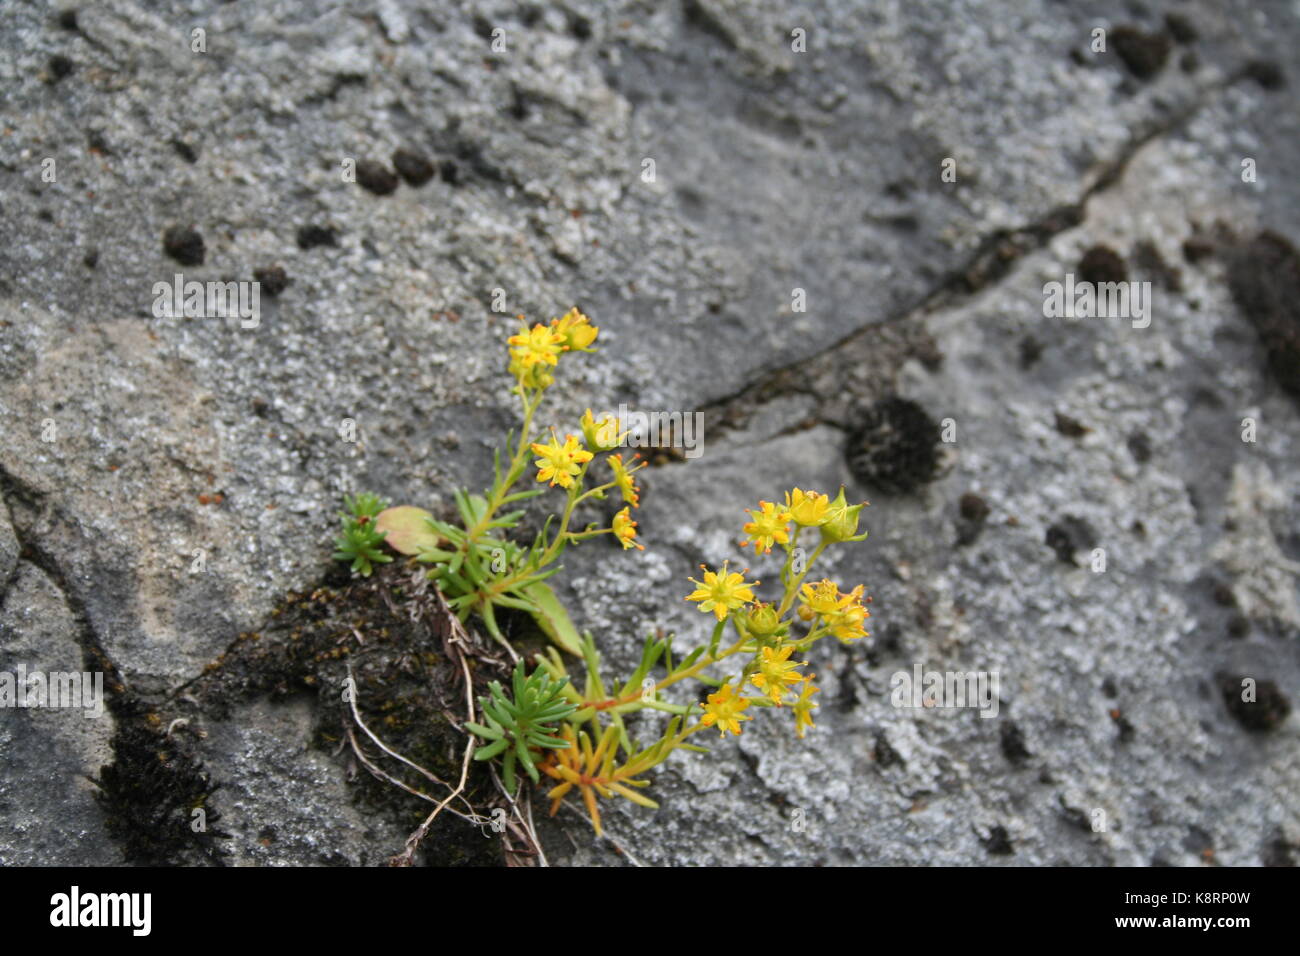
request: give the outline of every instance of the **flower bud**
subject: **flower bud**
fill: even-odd
[[[619,446],[621,437],[618,432],[618,420],[612,415],[606,414],[597,422],[594,417],[589,407],[580,420],[580,425],[587,447],[596,452],[602,452],[611,450]]]
[[[787,631],[788,627],[784,626],[775,608],[769,603],[759,603],[751,606],[746,615],[746,629],[753,635],[757,637],[769,637]]]
[[[865,532],[858,537],[857,533],[860,512],[867,502],[851,506],[847,504],[843,486],[836,498],[831,502],[827,512],[827,520],[821,527],[822,540],[828,543],[863,540],[867,536]]]

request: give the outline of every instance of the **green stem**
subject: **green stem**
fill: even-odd
[[[484,532],[498,510],[503,504],[510,490],[523,474],[531,444],[531,432],[533,416],[540,405],[541,395],[540,389],[531,401],[526,391],[521,390],[521,399],[523,404],[524,418],[518,445],[507,472],[495,484],[489,496],[484,514],[474,526],[467,530],[466,547],[471,547]]]
[[[778,619],[782,619],[789,610],[796,596],[803,581],[811,570],[813,565],[826,546],[826,540],[821,540],[810,557],[804,570],[789,586],[777,613]]]

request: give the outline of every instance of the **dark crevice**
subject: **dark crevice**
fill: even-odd
[[[1149,144],[1179,129],[1198,113],[1213,95],[1248,77],[1243,71],[1207,91],[1194,102],[1130,139],[1116,158],[1107,163],[1074,203],[1054,208],[1038,220],[1014,229],[999,229],[985,237],[964,264],[950,271],[919,299],[883,321],[861,326],[822,350],[784,366],[768,369],[733,393],[709,401],[700,406],[716,434],[744,425],[754,409],[775,399],[802,394],[814,397],[823,406],[827,402],[810,384],[816,368],[834,363],[834,356],[861,350],[863,343],[880,336],[885,330],[913,324],[931,313],[947,309],[1004,279],[1022,257],[1042,249],[1057,235],[1084,222],[1088,201],[1119,182],[1138,153]],[[913,344],[919,347],[896,356],[890,370],[895,371],[907,357],[927,358],[923,336]],[[793,428],[799,430],[820,424],[843,425],[819,412]],[[881,385],[888,392],[893,376]]]
[[[168,865],[203,862],[220,863],[225,852],[218,841],[228,835],[214,827],[220,815],[206,808],[207,799],[216,788],[186,738],[165,734],[161,718],[150,703],[130,689],[94,630],[85,602],[54,555],[30,534],[30,527],[51,516],[66,520],[45,502],[46,494],[0,466],[0,494],[7,508],[11,499],[19,501],[38,518],[21,524],[10,507],[11,522],[19,547],[18,568],[26,561],[41,571],[58,590],[75,624],[74,638],[82,650],[83,666],[90,673],[103,673],[107,709],[114,719],[114,730],[110,745],[115,759],[89,780],[97,787],[96,799],[105,813],[107,834],[120,846],[126,862],[150,865]],[[204,821],[196,833],[196,810]]]

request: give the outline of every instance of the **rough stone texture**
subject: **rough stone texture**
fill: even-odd
[[[247,865],[283,864],[306,865],[376,865],[398,850],[409,832],[380,818],[368,819],[347,801],[344,770],[328,753],[312,747],[312,719],[307,700],[298,700],[276,705],[265,701],[237,710],[230,721],[208,724],[205,752],[211,755],[208,769],[224,784],[212,799],[221,814],[220,826],[231,834],[232,863]],[[331,817],[326,823],[318,818],[323,796],[329,801]]]
[[[0,865],[108,865],[121,861],[121,853],[105,837],[103,814],[93,797],[94,787],[90,779],[112,756],[110,744],[114,720],[105,710],[98,715],[75,707],[10,709],[0,707],[0,751],[4,760],[0,781]],[[83,665],[77,623],[54,582],[34,565],[24,561],[9,582],[0,611],[0,633],[5,637],[0,649],[0,671],[15,674],[21,664],[28,673],[82,673]]]
[[[1221,704],[1218,674],[1266,674],[1293,697],[1298,688],[1297,406],[1269,374],[1262,347],[1228,295],[1221,258],[1184,260],[1189,238],[1229,252],[1267,228],[1300,243],[1300,112],[1294,109],[1300,22],[1291,3],[1175,5],[1201,38],[1145,80],[1089,44],[1094,26],[1159,31],[1169,4],[998,2],[781,3],[692,0],[682,3],[104,3],[81,5],[71,32],[45,2],[0,7],[0,355],[2,660],[62,669],[101,648],[141,700],[170,701],[242,632],[258,630],[287,591],[311,589],[325,575],[340,494],[366,488],[398,501],[445,508],[457,483],[481,484],[498,436],[514,423],[500,346],[516,311],[543,319],[577,302],[602,325],[600,357],[571,363],[553,419],[570,423],[585,406],[708,411],[704,456],[647,474],[641,555],[592,545],[570,559],[563,590],[616,667],[627,667],[645,630],[661,625],[694,642],[705,630],[680,595],[699,561],[735,560],[741,509],[799,483],[869,497],[870,541],[838,557],[833,572],[874,592],[872,645],[817,648],[818,730],[800,745],[782,720],[754,720],[741,740],[672,760],[655,780],[662,811],[612,806],[608,829],[643,863],[1201,863],[1255,864],[1300,841],[1297,719],[1250,735]],[[199,742],[236,863],[374,863],[400,848],[401,827],[358,819],[339,766],[310,746],[310,718],[299,705],[243,705]],[[120,859],[82,779],[104,761],[110,723],[18,712],[0,715],[0,861],[54,862],[75,837],[79,861]],[[936,481],[905,497],[853,486],[842,446],[867,407],[897,392],[957,426]],[[1153,322],[1043,319],[1043,290],[1101,244],[1125,257],[1131,279],[1155,281]],[[155,318],[154,282],[243,279],[279,265],[292,281],[248,330],[236,320]],[[888,675],[919,661],[933,668],[1000,671],[1000,716],[891,708]],[[380,198],[343,176],[345,160],[386,159],[403,147],[429,156],[439,176]],[[1104,573],[1060,563],[1044,536],[1065,515],[1086,521],[1107,553]],[[551,862],[616,862],[621,858],[562,816],[576,843],[546,828]],[[991,508],[978,541],[958,548],[958,499],[974,490]],[[203,236],[204,264],[180,267],[163,249],[173,225]],[[1031,756],[1011,762],[999,743],[1013,718]],[[303,227],[335,228],[338,245],[299,246]],[[1148,243],[1180,278],[1142,273]],[[1288,82],[1261,84],[1251,62],[1273,62]],[[1090,429],[1074,439],[1056,430],[1057,413]],[[1245,639],[1229,640],[1231,613],[1248,621]],[[791,52],[792,29],[807,30],[808,53]],[[1216,582],[1231,591],[1237,610],[1215,604]],[[1258,442],[1240,441],[1244,417],[1258,422]],[[1242,158],[1256,159],[1258,181],[1241,181]],[[192,29],[204,29],[207,53],[191,52]]]

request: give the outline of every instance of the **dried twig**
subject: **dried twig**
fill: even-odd
[[[414,788],[380,768],[367,757],[360,746],[352,729],[348,727],[347,731],[354,753],[363,766],[374,776],[428,802],[437,803],[437,798]],[[492,822],[489,818],[481,816],[467,803],[471,812],[466,814],[454,808],[448,808],[453,814],[478,827],[489,826]]]
[[[473,695],[473,682],[466,657],[466,650],[473,646],[461,622],[451,613],[440,593],[434,588],[433,592],[441,614],[444,631],[444,647],[459,661],[463,675],[466,696],[467,720],[472,722],[476,716]],[[437,816],[455,799],[463,793],[468,777],[469,766],[476,744],[473,735],[467,732],[467,740],[462,762],[460,780],[450,795],[440,803],[408,838],[404,850],[390,861],[394,865],[410,865],[415,852]]]
[[[478,827],[499,825],[464,796],[469,777],[469,767],[478,742],[462,725],[475,721],[474,682],[469,663],[471,657],[496,670],[507,671],[509,666],[501,658],[476,644],[436,587],[430,587],[423,573],[417,573],[412,581],[409,616],[412,623],[423,623],[432,637],[440,641],[446,658],[459,664],[456,673],[463,684],[465,715],[443,711],[450,725],[465,733],[466,739],[459,780],[454,786],[390,747],[367,726],[360,713],[352,667],[348,664],[348,674],[353,692],[349,702],[353,721],[373,744],[385,754],[448,790],[448,796],[440,799],[409,785],[383,769],[366,755],[352,728],[347,729],[348,738],[359,761],[372,775],[435,805],[419,827],[407,838],[403,850],[389,860],[391,866],[409,866],[436,819],[445,810]],[[507,861],[513,865],[548,865],[533,824],[531,805],[525,800],[522,810],[517,800],[508,793],[492,767],[492,778],[513,814],[507,818],[503,833]],[[464,806],[464,812],[451,804],[457,801]],[[365,645],[361,634],[355,634],[359,644]]]
[[[513,865],[523,865],[522,862],[515,862],[515,857],[524,856],[535,858],[539,866],[550,867],[532,822],[531,801],[526,799],[522,801],[529,814],[526,820],[519,807],[519,802],[507,791],[494,766],[489,769],[497,788],[511,807],[518,823],[511,823],[515,835],[521,838],[524,844],[522,849],[507,847],[508,858]],[[521,795],[527,792],[527,784],[523,784]]]

